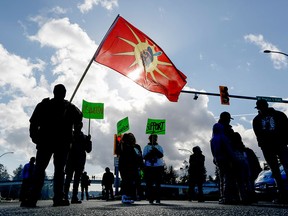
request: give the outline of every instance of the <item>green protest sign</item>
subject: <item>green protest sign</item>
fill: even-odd
[[[104,119],[104,103],[94,103],[88,102],[84,100],[83,99],[82,106],[82,110],[83,116],[84,118],[93,119]]]
[[[122,134],[129,130],[129,121],[127,116],[126,118],[125,118],[121,120],[117,123],[117,132],[118,136],[120,134]]]
[[[165,134],[166,128],[166,120],[152,119],[148,119],[147,122],[146,130],[146,134]]]

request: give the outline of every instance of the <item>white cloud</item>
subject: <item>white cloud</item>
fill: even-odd
[[[84,3],[78,5],[78,7],[82,13],[86,13],[91,10],[92,10],[94,5],[99,5],[99,4],[104,8],[111,11],[112,10],[116,7],[118,7],[118,0],[84,0]]]
[[[53,13],[58,14],[66,14],[67,11],[68,10],[61,7],[57,6],[51,9],[52,14]]]
[[[103,102],[105,107],[105,120],[91,120],[91,132],[93,144],[93,149],[87,160],[87,167],[92,167],[90,173],[102,172],[106,166],[113,167],[113,136],[116,131],[116,125],[118,121],[127,116],[129,117],[130,131],[135,134],[138,143],[143,149],[149,138],[145,133],[147,118],[166,119],[167,127],[166,135],[159,136],[159,142],[164,148],[164,158],[167,164],[179,169],[183,161],[190,156],[178,150],[180,148],[191,149],[196,145],[200,146],[206,157],[206,168],[209,174],[214,175],[215,168],[212,162],[210,147],[211,130],[215,120],[214,116],[208,109],[208,96],[200,96],[196,102],[192,100],[194,95],[180,94],[179,102],[173,103],[168,101],[165,96],[147,91],[122,75],[103,66],[93,62],[88,72],[76,94],[73,101],[81,109],[83,99],[93,102]],[[79,80],[96,50],[97,46],[82,29],[79,25],[70,22],[68,18],[46,20],[38,17],[42,24],[36,34],[28,36],[30,40],[41,44],[40,52],[47,47],[54,50],[51,56],[51,61],[45,64],[39,59],[37,65],[28,60],[12,54],[0,46],[0,53],[5,56],[6,61],[1,63],[2,72],[6,78],[0,79],[2,88],[9,86],[14,86],[9,89],[9,94],[14,96],[7,101],[0,104],[0,116],[2,123],[0,127],[0,133],[5,134],[0,141],[0,146],[7,146],[20,155],[28,152],[32,154],[35,150],[35,146],[31,143],[28,132],[29,123],[28,121],[35,106],[43,97],[50,97],[54,84],[61,82],[67,87],[67,99],[69,100]],[[253,133],[243,135],[247,142],[252,141]],[[84,118],[84,132],[88,132],[88,120]],[[245,133],[245,128],[241,128],[241,132]],[[48,71],[47,67],[53,69]]]
[[[248,34],[250,35],[245,35],[244,38],[245,40],[254,44],[258,46],[261,50],[262,53],[265,50],[271,50],[275,51],[280,52],[280,51],[276,46],[271,43],[266,41],[264,38],[264,36],[260,34],[261,35]],[[280,54],[271,54],[270,57],[271,61],[272,61],[275,68],[275,69],[279,69],[286,68],[288,64],[287,57],[284,56]]]

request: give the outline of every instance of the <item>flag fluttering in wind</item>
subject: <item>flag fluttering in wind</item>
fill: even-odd
[[[145,34],[133,26],[122,17],[118,16],[108,31],[105,37],[99,46],[95,54],[94,59],[95,61],[112,69],[128,77],[141,86],[150,91],[164,94],[171,102],[177,102],[180,93],[186,82],[186,77],[182,72],[178,70],[159,46]]]

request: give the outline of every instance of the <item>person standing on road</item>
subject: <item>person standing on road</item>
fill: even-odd
[[[233,185],[232,182],[233,178],[232,171],[232,164],[235,159],[234,153],[231,146],[231,142],[228,138],[224,132],[224,127],[221,123],[218,123],[214,124],[213,129],[212,138],[210,142],[211,151],[213,156],[213,161],[214,163],[217,167],[219,171],[219,176],[220,184],[219,182],[220,193],[219,204],[232,204],[233,202],[233,195],[232,190]]]
[[[234,120],[231,116],[229,112],[225,111],[221,113],[218,122],[219,123],[224,127],[224,132],[225,136],[228,138],[233,151],[234,141],[234,131],[231,125],[230,124],[231,120]],[[230,161],[230,164],[228,168],[230,169],[231,175],[230,174],[231,180],[229,184],[228,183],[230,189],[228,190],[230,190],[229,194],[231,195],[229,203],[235,204],[240,202],[240,197],[238,191],[238,186],[236,183],[236,177],[234,172],[235,168],[236,167],[232,167],[235,165],[235,160],[234,161]],[[233,158],[236,159],[235,157]]]
[[[79,125],[75,125],[73,133],[73,138],[71,147],[69,152],[68,157],[67,163],[65,169],[66,176],[64,188],[65,199],[68,200],[68,196],[70,185],[74,174],[73,184],[73,188],[71,202],[73,204],[80,204],[81,202],[78,198],[78,190],[81,177],[82,174],[84,170],[86,161],[86,152],[89,153],[93,150],[92,149],[91,135],[86,135],[81,131],[83,126],[83,125],[82,121]]]
[[[55,97],[51,99],[47,98],[43,99],[36,107],[30,119],[30,136],[32,140],[36,145],[36,150],[37,148],[35,171],[33,177],[33,186],[30,196],[27,201],[21,201],[21,207],[36,207],[37,202],[40,197],[45,177],[45,171],[53,154],[54,164],[54,176],[53,187],[54,193],[53,202],[53,206],[66,206],[71,204],[64,199],[64,170],[70,145],[72,140],[72,132],[73,126],[79,124],[82,120],[82,113],[75,105],[64,99],[66,95],[66,88],[62,83],[54,86],[53,92]]]
[[[250,180],[251,190],[249,195],[251,203],[257,203],[258,201],[257,196],[255,190],[255,181],[257,178],[259,174],[262,170],[262,169],[259,162],[258,158],[253,150],[245,146],[244,152],[246,153],[248,161],[248,163],[250,171],[250,175],[249,182]]]
[[[113,187],[112,187],[114,183],[114,175],[111,171],[110,173],[110,169],[111,168],[107,167],[105,168],[105,172],[102,177],[102,187],[104,187],[105,194],[105,198],[107,202],[109,199],[109,194],[112,201],[113,199],[114,201]]]
[[[27,200],[29,196],[28,196],[30,192],[32,185],[32,179],[35,167],[35,162],[36,158],[35,157],[31,157],[29,163],[26,163],[23,168],[22,173],[22,182],[20,194],[20,199],[18,200],[22,201]]]
[[[88,187],[90,186],[91,180],[89,179],[89,175],[88,177],[86,170],[85,173],[84,171],[81,177],[81,200],[84,200],[84,192],[85,194],[87,202],[89,200],[89,196]]]
[[[121,142],[120,154],[119,159],[119,169],[122,181],[121,187],[122,197],[122,203],[126,204],[130,204],[135,202],[134,201],[136,194],[136,182],[139,174],[138,171],[138,156],[134,148],[136,141],[134,134],[130,133],[125,133],[122,138],[120,142]]]
[[[136,190],[135,199],[138,201],[140,201],[143,195],[142,191],[141,180],[141,171],[142,171],[144,166],[142,152],[141,146],[138,143],[137,145],[135,140],[134,149],[135,151],[137,156],[137,160],[138,174],[136,178],[136,184],[135,182]]]
[[[143,155],[145,167],[144,177],[146,182],[146,194],[150,204],[154,204],[152,203],[156,200],[156,204],[160,204],[161,191],[161,187],[160,186],[162,181],[164,170],[164,162],[163,158],[164,154],[163,149],[158,143],[158,136],[155,134],[151,134],[149,137],[149,143],[145,146],[143,151]]]
[[[265,159],[271,169],[272,173],[277,185],[279,196],[275,201],[281,203],[288,201],[288,197],[284,182],[281,176],[280,169],[279,170],[278,158],[283,167],[287,177],[288,175],[288,150],[287,146],[288,142],[288,134],[287,136],[288,128],[288,119],[284,112],[278,111],[273,108],[269,106],[266,100],[261,99],[257,100],[255,108],[258,110],[258,114],[253,120],[253,129],[257,139],[258,145],[261,149]]]
[[[205,160],[205,156],[203,155],[200,146],[196,146],[192,148],[193,153],[189,159],[189,167],[188,171],[189,175],[189,187],[188,192],[189,200],[191,201],[196,198],[195,188],[196,184],[198,189],[198,194],[197,198],[198,202],[204,202],[203,189],[203,183],[205,182],[206,176]]]
[[[252,187],[250,179],[251,179],[251,171],[250,169],[248,157],[245,150],[245,146],[243,142],[242,143],[242,138],[240,134],[236,131],[233,136],[232,148],[235,156],[235,159],[232,164],[233,164],[233,171],[237,185],[238,190],[237,190],[240,197],[240,202],[243,204],[251,204],[252,202]]]

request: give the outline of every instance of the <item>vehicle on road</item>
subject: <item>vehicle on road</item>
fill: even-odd
[[[274,178],[273,178],[271,170],[264,170],[260,172],[256,180],[255,181],[255,191],[258,196],[266,196],[266,197],[274,195],[277,191],[277,186]],[[280,166],[280,170],[282,178],[285,182],[286,187],[288,190],[288,182],[286,174],[282,165]]]

